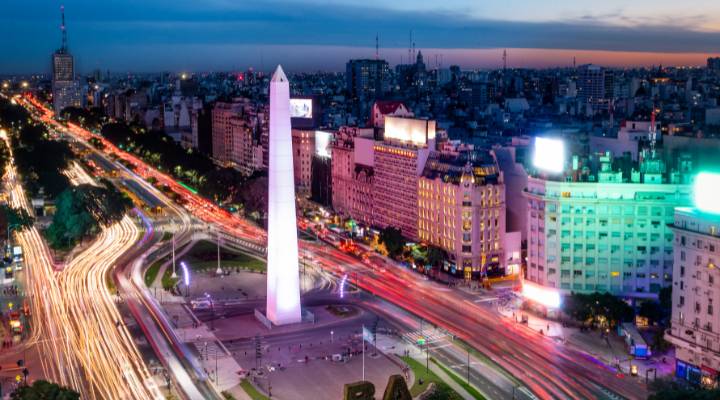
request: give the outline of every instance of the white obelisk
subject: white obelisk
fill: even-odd
[[[272,77],[270,84],[269,165],[268,242],[267,307],[267,317],[274,325],[281,325],[301,322],[298,251],[292,145],[290,118],[289,83],[281,67],[278,66]]]

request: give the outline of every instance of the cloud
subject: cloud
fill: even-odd
[[[704,15],[681,16],[672,21],[660,17],[641,19],[624,17],[621,9],[596,14],[588,13],[566,21],[508,21],[478,18],[457,11],[393,10],[378,7],[295,2],[214,0],[206,2],[183,0],[129,0],[121,2],[90,2],[86,0],[68,0],[66,4],[70,47],[87,58],[95,52],[112,53],[113,48],[124,51],[136,46],[146,49],[155,47],[158,59],[163,59],[168,51],[181,51],[182,47],[213,46],[312,46],[373,47],[376,32],[383,48],[408,48],[410,31],[418,48],[455,49],[510,48],[571,49],[614,51],[683,53],[690,52],[720,53],[720,32],[704,31],[689,29],[708,21]],[[7,12],[0,16],[0,47],[9,50],[4,53],[27,58],[22,62],[11,60],[9,64],[47,62],[48,53],[59,44],[58,9],[51,7],[30,9],[23,3],[11,0]]]

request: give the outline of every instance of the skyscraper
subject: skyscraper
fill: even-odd
[[[363,100],[373,100],[381,97],[387,90],[389,74],[389,68],[388,64],[385,60],[365,59],[358,59],[356,60],[351,60],[347,63],[346,68],[347,90],[351,98]]]
[[[298,244],[296,218],[292,143],[290,119],[289,83],[281,67],[278,66],[270,82],[269,180],[268,221],[268,260],[266,317],[275,325],[281,325],[301,322],[298,255]]]
[[[62,38],[62,47],[52,54],[52,79],[53,107],[56,114],[61,112],[65,107],[74,106],[78,107],[82,105],[82,97],[80,91],[79,83],[75,80],[74,65],[74,57],[68,52],[67,45],[67,37],[64,13],[64,6],[61,6],[61,14],[62,22],[61,26]]]

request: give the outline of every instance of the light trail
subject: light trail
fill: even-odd
[[[28,280],[27,284],[31,307],[32,335],[27,345],[37,344],[44,376],[79,391],[85,398],[118,399],[162,399],[163,396],[145,365],[117,309],[107,284],[108,274],[118,258],[132,248],[139,236],[139,230],[126,216],[121,222],[103,230],[96,241],[87,249],[81,253],[62,271],[56,271],[49,249],[36,228],[27,229],[15,234],[24,251]],[[10,196],[11,206],[33,212],[18,181],[14,164],[11,160],[5,180]],[[92,179],[75,163],[68,173],[75,183],[92,183]]]
[[[499,317],[488,310],[468,302],[458,293],[437,291],[431,283],[422,281],[419,276],[395,266],[375,273],[359,261],[336,249],[303,244],[300,249],[308,249],[316,255],[317,264],[338,277],[351,269],[363,274],[358,286],[446,329],[489,357],[497,364],[528,386],[535,394],[544,399],[559,398],[596,398],[597,385],[628,398],[644,398],[647,394],[645,386],[635,383],[631,384],[588,362],[579,354],[528,332]],[[53,113],[33,98],[29,98],[31,105],[41,112],[43,121],[54,125],[80,140],[87,140],[94,137],[103,142],[106,154],[112,154],[134,165],[137,173],[144,178],[153,177],[183,197],[186,209],[204,222],[220,226],[223,231],[237,239],[261,246],[266,242],[266,232],[250,223],[223,210],[213,203],[196,195],[176,182],[169,176],[159,172],[135,156],[116,147],[104,138],[72,124],[67,129],[52,119]]]

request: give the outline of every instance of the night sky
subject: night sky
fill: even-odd
[[[567,66],[576,56],[578,63],[594,62],[614,66],[639,65],[701,65],[708,55],[720,53],[720,2],[711,0],[653,1],[519,0],[490,1],[470,0],[448,0],[428,2],[405,0],[268,1],[258,0],[139,0],[107,1],[68,0],[63,2],[43,0],[29,1],[3,0],[0,24],[1,73],[48,72],[51,52],[60,46],[59,6],[65,4],[70,50],[76,56],[78,71],[85,72],[97,69],[125,72],[233,70],[249,68],[268,69],[277,63],[285,64],[287,71],[342,70],[347,58],[374,57],[375,34],[380,36],[380,55],[392,64],[407,60],[411,29],[417,49],[422,50],[428,66],[458,64],[467,68],[492,68],[500,66],[502,49],[508,48],[510,66],[526,67]]]

